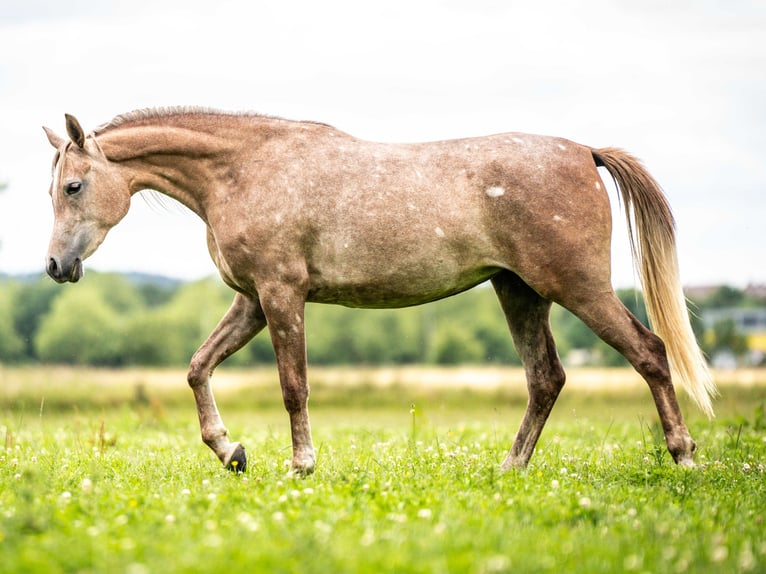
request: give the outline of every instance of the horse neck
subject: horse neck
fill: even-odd
[[[126,172],[131,194],[146,189],[154,190],[176,199],[206,220],[205,213],[210,194],[215,192],[215,183],[225,178],[218,172],[227,170],[237,159],[236,154],[243,147],[238,144],[242,136],[230,129],[193,129],[176,123],[171,125],[154,124],[120,126],[96,136],[105,156],[113,165]]]

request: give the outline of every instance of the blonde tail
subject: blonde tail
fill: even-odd
[[[674,377],[709,418],[714,416],[711,400],[718,393],[704,356],[697,343],[689,321],[688,310],[679,277],[675,238],[675,224],[669,205],[658,184],[638,160],[622,150],[614,148],[592,150],[597,165],[605,167],[614,179],[621,196],[627,219],[632,255],[640,274],[649,319],[653,330],[663,340]]]

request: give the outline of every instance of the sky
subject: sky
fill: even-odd
[[[426,141],[512,131],[556,135],[593,147],[618,146],[640,157],[665,190],[676,216],[681,277],[685,285],[766,283],[766,3],[759,0],[578,0],[391,0],[371,2],[333,0],[205,1],[4,0],[0,8],[0,183],[8,184],[0,194],[0,273],[42,272],[53,218],[48,193],[53,152],[42,131],[43,124],[64,135],[64,112],[75,115],[87,131],[129,110],[155,106],[196,105],[325,122],[362,139],[393,142]],[[204,223],[173,200],[159,202],[135,196],[129,213],[85,264],[86,270],[146,272],[193,279],[217,273],[207,253]],[[618,288],[636,286],[622,214],[617,211],[613,241],[613,281]]]

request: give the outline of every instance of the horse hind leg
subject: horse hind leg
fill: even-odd
[[[532,289],[514,273],[506,271],[494,276],[492,283],[504,312],[518,353],[525,369],[528,389],[528,402],[522,422],[511,449],[501,467],[505,470],[525,467],[530,459],[550,413],[565,382],[565,373],[558,356],[549,323],[551,303]]]
[[[693,466],[693,453],[696,446],[690,435],[683,419],[672,382],[668,360],[663,341],[643,325],[619,300],[611,289],[599,297],[588,296],[584,300],[575,302],[561,302],[571,311],[581,318],[599,337],[623,355],[644,379],[650,388],[662,425],[668,449],[676,463],[683,466]]]

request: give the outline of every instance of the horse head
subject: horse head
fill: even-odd
[[[77,119],[67,114],[65,119],[68,138],[62,138],[49,129],[44,128],[50,143],[57,150],[54,157],[50,192],[54,213],[54,224],[48,252],[46,268],[48,275],[59,283],[79,281],[83,273],[82,262],[93,253],[103,241],[108,231],[122,219],[127,212],[130,204],[130,196],[128,182],[118,166],[107,159],[93,134],[86,136]]]

